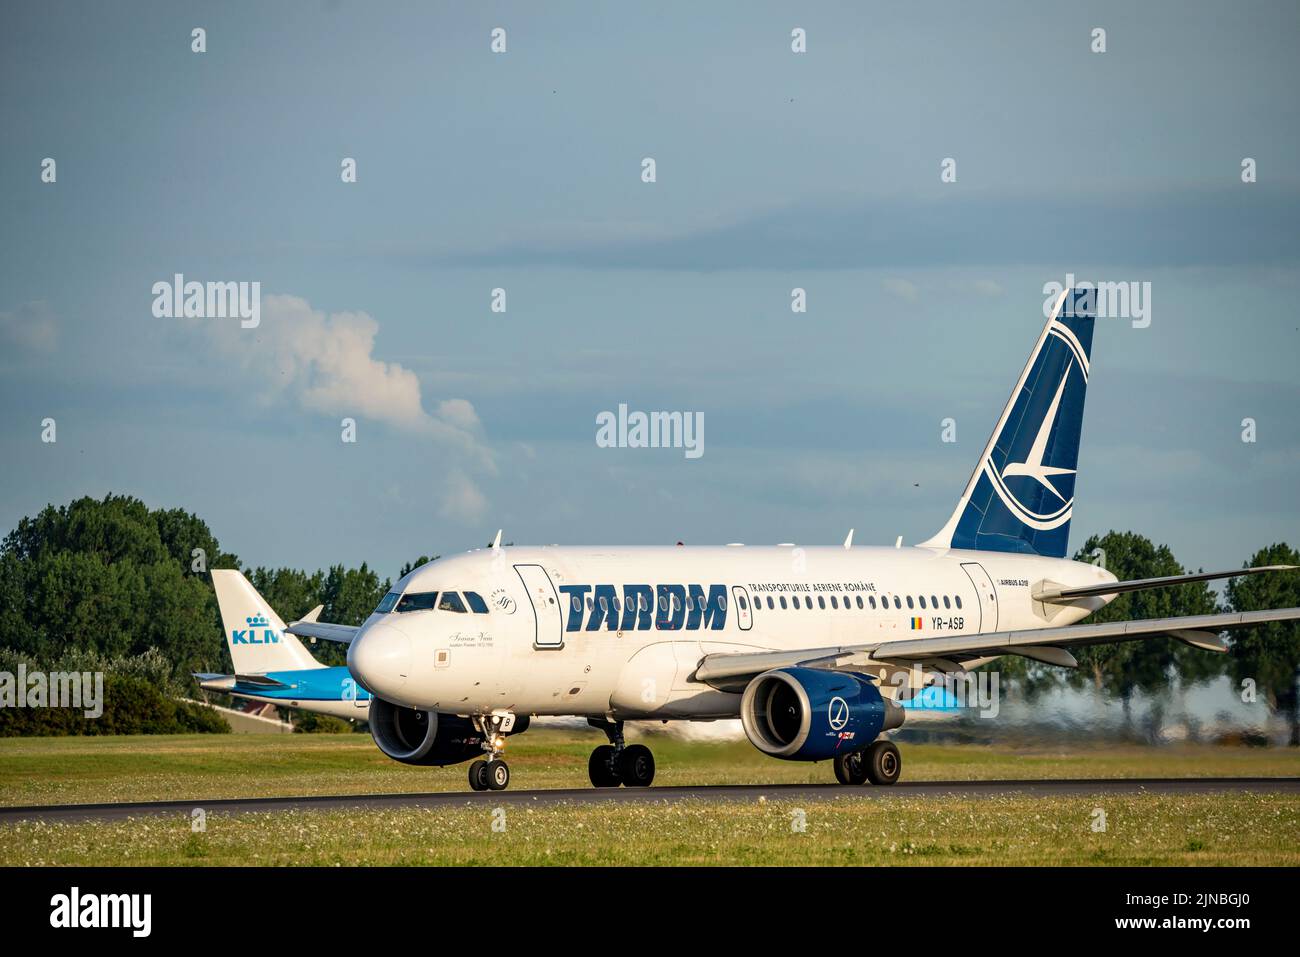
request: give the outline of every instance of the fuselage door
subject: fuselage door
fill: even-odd
[[[751,629],[753,623],[752,608],[750,601],[742,587],[737,585],[732,587],[732,597],[733,607],[740,630],[747,631]]]
[[[989,576],[979,563],[963,563],[961,567],[970,579],[977,595],[981,617],[979,631],[983,633],[995,632],[998,628],[998,608],[995,588]]]
[[[558,595],[545,569],[539,565],[514,565],[528,595],[535,618],[534,648],[556,649],[563,647],[563,620]]]

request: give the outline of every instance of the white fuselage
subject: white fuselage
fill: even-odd
[[[708,654],[810,649],[1073,624],[1103,605],[1107,599],[1091,599],[1061,606],[1033,601],[1031,591],[1043,581],[1074,587],[1114,581],[1114,576],[1094,565],[1027,554],[925,548],[748,546],[599,548],[550,546],[476,550],[423,565],[393,587],[404,595],[437,592],[475,593],[487,605],[486,613],[431,610],[376,612],[365,623],[348,650],[351,672],[371,693],[403,706],[456,714],[502,713],[656,719],[737,717],[741,696],[691,680],[702,657]]]

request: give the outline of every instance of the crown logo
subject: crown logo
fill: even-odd
[[[267,618],[259,614],[246,618],[246,622],[248,626],[253,628],[269,626],[269,622]]]

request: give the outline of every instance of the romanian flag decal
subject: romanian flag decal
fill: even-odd
[[[910,619],[911,625],[911,630],[920,630],[923,626],[921,617],[914,617]]]

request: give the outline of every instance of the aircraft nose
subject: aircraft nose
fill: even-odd
[[[394,626],[384,623],[377,623],[365,629],[350,643],[347,654],[348,667],[354,678],[370,693],[383,697],[398,690],[407,680],[411,659],[411,641],[406,634]]]

